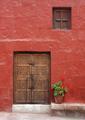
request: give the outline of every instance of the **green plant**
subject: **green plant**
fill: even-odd
[[[67,88],[65,87],[63,87],[62,82],[61,80],[59,81],[58,82],[53,84],[52,86],[53,90],[53,95],[56,96],[64,96],[67,91]]]

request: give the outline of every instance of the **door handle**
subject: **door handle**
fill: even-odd
[[[34,89],[34,81],[33,74],[29,75],[31,76],[31,89]]]
[[[30,85],[29,89],[34,89],[34,79],[32,74],[30,74]]]

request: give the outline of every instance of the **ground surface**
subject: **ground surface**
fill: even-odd
[[[0,120],[85,120],[85,118],[75,118],[71,117],[73,118],[62,117],[52,116],[48,114],[36,114],[22,113],[10,113],[4,112],[0,112]]]

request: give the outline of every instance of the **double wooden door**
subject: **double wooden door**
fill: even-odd
[[[22,104],[26,103],[25,104],[29,103],[34,104],[48,104],[49,102],[49,98],[50,98],[49,94],[50,84],[50,57],[48,53],[16,53],[14,56],[14,103],[19,103],[17,104],[24,103]]]

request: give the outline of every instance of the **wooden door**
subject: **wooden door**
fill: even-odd
[[[40,103],[44,104],[48,104],[49,102],[49,97],[50,81],[50,55],[47,53],[18,53],[14,55],[14,103],[23,103],[27,104],[25,103],[42,104]]]

